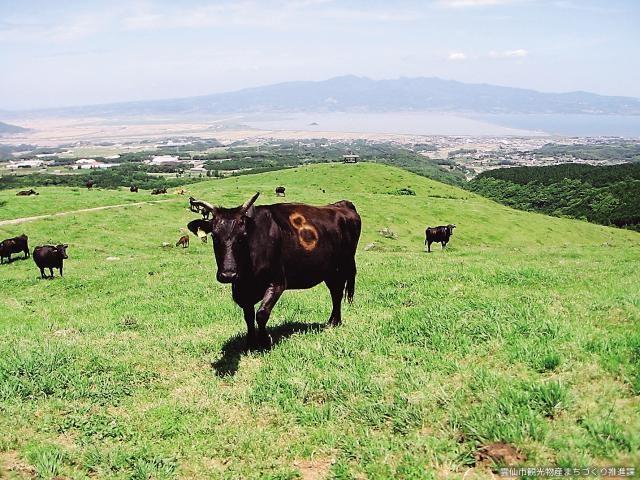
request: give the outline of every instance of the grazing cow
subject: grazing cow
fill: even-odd
[[[138,191],[138,186],[134,185],[131,185],[130,188],[130,192],[137,193]]]
[[[275,190],[276,196],[285,196],[285,187],[283,186],[277,186]]]
[[[189,237],[186,235],[180,237],[176,244],[176,247],[180,245],[184,248],[188,248],[189,246]]]
[[[425,231],[425,245],[428,245],[428,251],[430,254],[430,247],[433,242],[440,242],[443,250],[445,248],[450,238],[453,234],[453,230],[457,226],[453,224],[449,224],[445,226],[427,227]]]
[[[163,188],[159,188],[153,189],[151,193],[152,195],[165,194],[167,193],[167,191],[166,187],[161,187]]]
[[[47,278],[44,272],[45,267],[49,269],[50,275],[48,278],[53,278],[53,268],[59,269],[60,276],[63,277],[63,260],[68,258],[66,251],[68,244],[61,244],[56,246],[51,245],[39,246],[35,247],[33,254],[34,261],[40,270],[41,278]]]
[[[88,189],[92,189],[95,184],[95,181],[93,180],[88,180],[86,183],[86,188]]]
[[[40,194],[33,189],[29,189],[31,190],[26,190],[20,191],[15,194],[18,196],[23,196],[38,195]]]
[[[222,283],[231,283],[233,300],[243,309],[247,330],[248,348],[271,346],[271,340],[265,329],[272,310],[283,292],[288,289],[308,289],[324,281],[331,292],[333,307],[328,323],[333,326],[341,324],[341,304],[344,294],[350,303],[354,297],[356,270],[355,254],[361,230],[361,219],[352,203],[345,200],[322,207],[288,203],[259,206],[252,206],[260,193],[256,194],[241,206],[234,208],[214,207],[206,203],[212,214],[212,220],[201,219],[190,221],[187,228],[196,235],[200,230],[212,235],[214,254],[217,265],[217,280]],[[259,301],[263,301],[256,313],[253,306]],[[256,333],[255,321],[259,327]]]
[[[9,262],[11,262],[11,255],[16,253],[23,252],[24,254],[24,258],[28,258],[29,256],[28,237],[24,234],[20,235],[20,236],[7,239],[1,242],[0,243],[0,264],[4,263],[4,258],[7,257]]]

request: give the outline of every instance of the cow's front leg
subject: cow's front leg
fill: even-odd
[[[247,327],[247,348],[252,349],[256,347],[255,319],[255,311],[253,305],[247,307],[243,307],[244,316]]]
[[[273,308],[284,291],[284,286],[276,284],[271,284],[267,289],[265,293],[261,304],[256,314],[256,319],[258,327],[257,340],[260,346],[264,348],[269,348],[271,345],[271,339],[267,333],[266,328],[267,323]]]

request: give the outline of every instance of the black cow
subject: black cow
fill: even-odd
[[[165,194],[167,193],[167,191],[166,187],[161,187],[163,188],[159,188],[153,189],[151,193],[152,195]]]
[[[29,189],[31,190],[26,190],[20,191],[15,194],[18,196],[23,196],[38,195],[40,194],[33,189]]]
[[[275,190],[276,196],[285,196],[285,187],[283,186],[277,186]]]
[[[135,193],[139,192],[138,191],[138,186],[134,185],[131,185],[130,188],[130,192]]]
[[[428,245],[428,252],[430,252],[430,247],[433,242],[440,242],[443,250],[445,248],[450,238],[453,234],[453,230],[457,226],[453,224],[449,224],[445,226],[427,227],[425,231],[425,245]]]
[[[324,281],[330,290],[333,304],[329,325],[339,325],[341,321],[341,304],[344,294],[350,303],[354,297],[356,270],[355,255],[361,229],[361,219],[352,203],[344,200],[330,205],[319,207],[302,204],[287,203],[259,206],[252,206],[260,193],[256,193],[251,199],[239,207],[233,208],[210,207],[213,219],[209,220],[200,219],[191,221],[188,225],[190,231],[197,234],[199,230],[212,234],[214,253],[217,265],[217,280],[222,283],[231,283],[233,299],[243,310],[247,328],[247,341],[249,348],[271,346],[271,340],[266,330],[266,325],[273,307],[286,289],[308,289]],[[263,301],[256,313],[253,306],[259,301]],[[255,321],[259,327],[256,333]]]
[[[51,245],[39,246],[35,247],[33,254],[34,261],[40,270],[41,278],[47,278],[44,272],[45,267],[49,269],[50,274],[49,278],[53,278],[53,268],[59,269],[60,276],[63,277],[63,260],[68,258],[66,251],[68,244],[61,244],[56,246]]]
[[[88,189],[92,189],[95,184],[95,181],[93,180],[88,180],[86,183],[86,188]]]
[[[0,264],[4,263],[4,258],[7,257],[9,262],[11,262],[11,255],[16,253],[23,252],[24,254],[24,258],[28,258],[29,256],[28,238],[24,233],[21,236],[10,238],[0,242]]]

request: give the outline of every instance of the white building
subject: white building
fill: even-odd
[[[145,163],[153,165],[174,165],[180,163],[178,156],[166,155],[157,155],[150,160]]]
[[[38,168],[44,166],[44,160],[23,160],[16,162],[9,162],[6,168],[13,170],[17,169],[30,168]]]

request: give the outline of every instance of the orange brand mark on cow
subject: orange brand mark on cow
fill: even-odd
[[[314,250],[317,245],[319,237],[316,228],[307,222],[304,216],[297,212],[293,212],[289,217],[290,222],[295,229],[297,230],[299,243],[305,250],[310,251]]]

